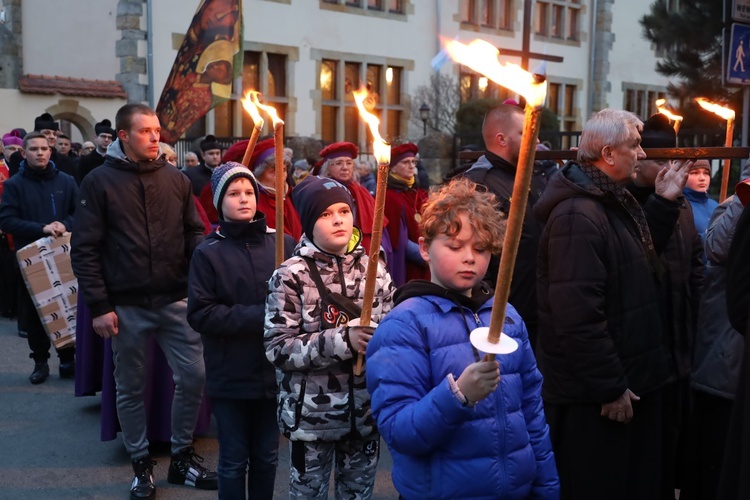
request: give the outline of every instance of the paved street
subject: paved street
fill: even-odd
[[[33,368],[26,340],[18,337],[15,322],[0,318],[0,470],[0,500],[50,499],[126,499],[132,475],[130,462],[120,440],[100,442],[100,397],[74,398],[74,381],[60,379],[57,374],[58,364],[56,356],[50,360],[51,375],[47,382],[37,386],[31,385],[27,379]],[[158,464],[155,470],[158,499],[203,499],[216,498],[215,492],[205,492],[168,484],[166,478],[170,452],[166,446],[152,452]],[[398,497],[390,479],[391,457],[383,446],[375,493],[376,500],[394,499]],[[207,436],[196,439],[195,448],[204,457],[206,465],[215,468],[219,456],[214,426]],[[288,441],[282,440],[276,484],[276,498],[288,498]]]

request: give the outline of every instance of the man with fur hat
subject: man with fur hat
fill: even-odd
[[[210,186],[211,175],[213,171],[221,162],[221,146],[214,135],[208,134],[200,143],[200,147],[203,159],[198,167],[184,170],[184,174],[190,179],[192,186],[194,195],[200,196],[206,186]]]
[[[202,458],[196,455],[192,445],[205,382],[205,369],[201,336],[187,325],[186,315],[189,260],[194,250],[203,239],[204,227],[196,211],[188,179],[165,161],[159,146],[161,125],[154,111],[144,104],[128,104],[118,110],[115,122],[117,138],[108,149],[104,164],[87,175],[82,184],[71,244],[73,269],[78,279],[81,292],[91,312],[93,328],[98,336],[112,339],[117,395],[117,408],[124,444],[131,458],[135,477],[131,486],[131,498],[153,498],[156,491],[146,429],[147,421],[143,395],[147,381],[145,357],[149,338],[152,334],[166,355],[175,383],[172,417],[171,461],[167,478],[169,482],[208,490],[217,488],[216,474],[201,465]]]
[[[486,148],[486,152],[464,175],[476,183],[484,186],[497,197],[499,214],[505,218],[509,213],[519,154],[524,123],[524,111],[511,99],[488,111],[485,116],[482,126],[482,133]],[[538,318],[536,287],[537,252],[539,239],[544,226],[533,214],[532,209],[546,188],[548,180],[556,171],[556,167],[535,163],[522,227],[518,253],[514,266],[509,299],[526,323],[532,348],[535,349]],[[485,279],[494,288],[496,284],[500,255],[493,255]]]
[[[276,173],[274,139],[270,138],[257,142],[249,162],[249,167],[256,177],[258,184],[258,210],[265,213],[268,227],[276,229]],[[297,241],[301,240],[302,228],[298,212],[293,202],[293,194],[288,182],[284,184],[284,232],[292,236]],[[226,153],[223,158],[224,162],[230,161],[241,162],[249,140],[244,140],[234,144]],[[291,170],[291,162],[285,159],[285,171]]]
[[[110,120],[105,119],[95,124],[95,129],[96,137],[94,141],[96,146],[95,150],[81,157],[78,164],[77,173],[76,177],[79,185],[88,174],[94,169],[104,163],[105,157],[107,153],[107,149],[114,139],[115,133]]]
[[[421,236],[419,226],[421,219],[422,206],[427,198],[427,192],[419,186],[417,176],[418,148],[413,142],[391,147],[391,160],[386,193],[385,214],[389,222],[386,226],[393,252],[393,256],[387,264],[397,288],[413,279],[429,279],[429,270],[419,251],[418,239]]]
[[[663,437],[664,468],[662,476],[665,498],[681,487],[677,480],[679,450],[684,449],[687,429],[689,382],[694,352],[698,314],[703,281],[703,245],[694,225],[691,204],[679,195],[676,199],[679,210],[679,216],[673,233],[660,255],[661,273],[659,292],[664,321],[663,325],[664,339],[669,359],[669,384],[664,388]],[[658,174],[673,163],[671,160],[646,158],[637,160],[632,181],[627,188],[641,206],[648,217],[658,217],[660,214],[647,214],[648,211],[661,208],[650,198],[655,196],[655,185]],[[657,113],[651,116],[644,124],[641,133],[641,148],[674,148],[676,144],[676,134],[665,115]]]
[[[374,198],[366,188],[356,180],[356,163],[359,151],[355,144],[348,142],[337,142],[326,147],[320,152],[323,162],[320,168],[320,176],[335,179],[346,187],[351,194],[354,202],[353,211],[355,224],[362,233],[362,245],[369,256],[374,214]],[[384,231],[381,245],[386,253],[386,262],[390,262],[392,258],[391,242],[387,232]],[[384,230],[388,225],[388,220],[386,215],[383,222]]]

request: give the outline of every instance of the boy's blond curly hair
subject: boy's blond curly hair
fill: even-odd
[[[426,243],[430,244],[436,237],[442,234],[452,237],[458,234],[462,230],[460,215],[465,213],[473,230],[478,236],[482,244],[493,254],[499,254],[501,250],[506,228],[506,220],[496,208],[496,199],[495,195],[485,190],[470,180],[462,177],[452,179],[449,183],[434,187],[430,191],[429,198],[424,204],[420,226],[421,234],[424,238]]]

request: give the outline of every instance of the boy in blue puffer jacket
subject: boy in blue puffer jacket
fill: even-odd
[[[393,456],[392,481],[403,498],[521,499],[530,498],[558,499],[559,483],[541,398],[542,377],[537,368],[524,323],[512,306],[508,304],[503,332],[517,341],[520,348],[493,361],[472,346],[468,335],[476,327],[489,325],[493,301],[492,292],[482,281],[492,254],[500,250],[504,227],[494,208],[494,194],[477,191],[476,185],[467,179],[457,179],[433,192],[424,207],[421,225],[420,251],[431,272],[432,282],[415,280],[401,287],[395,294],[396,307],[382,320],[367,348],[367,386],[372,398],[372,410],[382,435]]]

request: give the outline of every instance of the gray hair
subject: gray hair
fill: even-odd
[[[627,141],[631,127],[635,126],[640,133],[643,123],[634,113],[628,111],[608,108],[600,111],[591,116],[584,126],[577,153],[577,159],[579,163],[591,163],[600,159],[602,150],[605,146],[617,147]]]
[[[318,175],[319,177],[323,177],[332,178],[328,172],[329,168],[329,164],[340,158],[335,158],[333,159],[328,159],[324,161],[320,168]],[[355,163],[355,167],[353,168],[352,179],[357,182],[359,182],[360,178],[359,172],[357,170],[358,161],[357,158],[351,159]]]

